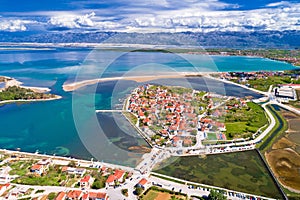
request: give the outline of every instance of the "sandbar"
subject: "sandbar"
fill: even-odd
[[[169,78],[182,78],[191,76],[200,76],[207,75],[212,73],[214,72],[194,72],[196,73],[188,72],[182,72],[180,73],[171,73],[159,75],[153,75],[133,76],[114,77],[104,78],[93,79],[81,81],[70,83],[65,83],[63,86],[63,90],[69,92],[69,91],[73,91],[85,86],[96,84],[102,82],[110,81],[123,80],[132,80],[138,82],[143,82],[150,81],[158,79]]]

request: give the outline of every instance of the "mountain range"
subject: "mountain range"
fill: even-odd
[[[98,43],[133,44],[165,45],[188,46],[192,46],[208,48],[268,48],[295,49],[300,48],[300,31],[265,31],[243,32],[222,32],[218,31],[214,32],[191,32],[169,33],[165,32],[159,33],[136,33],[114,32],[77,32],[60,31],[56,32],[41,33],[35,32],[0,32],[0,42],[5,43]]]

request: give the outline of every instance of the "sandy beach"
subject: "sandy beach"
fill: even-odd
[[[131,76],[117,77],[105,78],[93,79],[76,82],[71,83],[67,83],[63,85],[63,90],[68,92],[69,91],[73,91],[85,86],[92,85],[97,83],[109,81],[124,80],[130,80],[138,82],[144,82],[158,79],[169,78],[169,79],[176,78],[182,78],[190,76],[202,76],[207,75],[213,73],[211,72],[192,73],[190,72],[184,72],[180,73],[172,73],[159,75],[139,76]]]
[[[4,89],[10,87],[14,86],[21,87],[26,89],[30,89],[34,91],[34,92],[43,93],[52,91],[48,88],[44,87],[38,87],[24,86],[22,85],[23,83],[13,78],[9,77],[3,77],[9,80],[5,81],[5,85]]]

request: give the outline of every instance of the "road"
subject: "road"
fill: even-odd
[[[194,195],[197,196],[208,196],[210,192],[210,189],[226,191],[225,195],[230,199],[235,200],[242,199],[239,196],[253,196],[265,199],[269,199],[271,200],[273,198],[268,198],[257,195],[250,194],[236,191],[232,190],[228,190],[223,188],[213,186],[209,186],[204,184],[201,184],[171,177],[159,174],[153,173],[152,173],[160,176],[164,176],[164,177],[173,179],[179,181],[186,183],[184,184],[177,183],[163,179],[153,176],[149,176],[149,181],[152,183],[159,184],[164,188],[172,191],[172,190],[176,192],[181,192],[189,195],[190,196]],[[191,185],[196,185],[199,187],[195,187]],[[237,197],[236,194],[238,194],[238,195]]]
[[[247,86],[236,83],[223,79],[213,77],[210,75],[204,75],[205,78],[213,79],[214,80],[219,81],[230,84],[238,86],[252,91],[263,95],[268,96],[268,92],[264,92],[259,90],[255,90],[257,89],[247,87]]]
[[[277,102],[278,101],[274,101],[273,104],[275,104],[283,108],[295,113],[296,114],[300,115],[300,110],[297,109],[291,106]]]

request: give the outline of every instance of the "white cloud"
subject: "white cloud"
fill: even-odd
[[[33,24],[37,23],[37,22],[29,20],[11,19],[0,19],[0,30],[3,31],[8,31],[12,32],[21,31],[26,31],[27,29],[27,25],[29,24]]]
[[[263,30],[300,30],[299,22],[300,16],[300,4],[294,4],[290,7],[270,8],[264,8],[253,10],[247,10],[243,11],[237,10],[226,11],[222,10],[200,10],[196,8],[188,8],[179,10],[167,11],[160,11],[153,15],[152,14],[141,16],[134,15],[130,16],[122,22],[129,24],[135,32],[137,30],[133,28],[139,29],[143,28],[149,31],[157,30],[180,31],[202,31],[206,32],[211,31],[240,31]]]
[[[95,15],[95,13],[94,12],[87,14],[83,15],[67,14],[63,14],[58,16],[50,17],[52,18],[48,21],[48,25],[49,24],[56,27],[76,28],[87,27],[93,27],[94,25],[93,18]]]
[[[111,31],[146,32],[161,32],[166,31],[176,32],[183,31],[201,31],[205,32],[214,31],[241,31],[264,30],[300,30],[300,3],[294,3],[283,1],[269,4],[262,8],[250,10],[243,10],[237,9],[240,5],[224,3],[219,0],[155,0],[151,1],[137,0],[128,2],[124,0],[112,0],[114,4],[118,1],[121,5],[109,9],[99,8],[94,10],[88,9],[69,11],[48,11],[44,12],[40,11],[23,14],[29,17],[39,17],[45,19],[41,24],[47,27],[89,30]],[[27,24],[16,21],[1,23],[0,19],[0,28],[13,31],[18,30],[27,30]],[[103,3],[98,1],[90,0],[92,1],[82,1],[82,4],[86,4]],[[230,8],[230,10],[225,9]]]
[[[286,6],[284,7],[289,6],[293,5],[289,2],[285,1],[281,1],[279,2],[271,3],[266,5],[266,7],[275,7]]]

